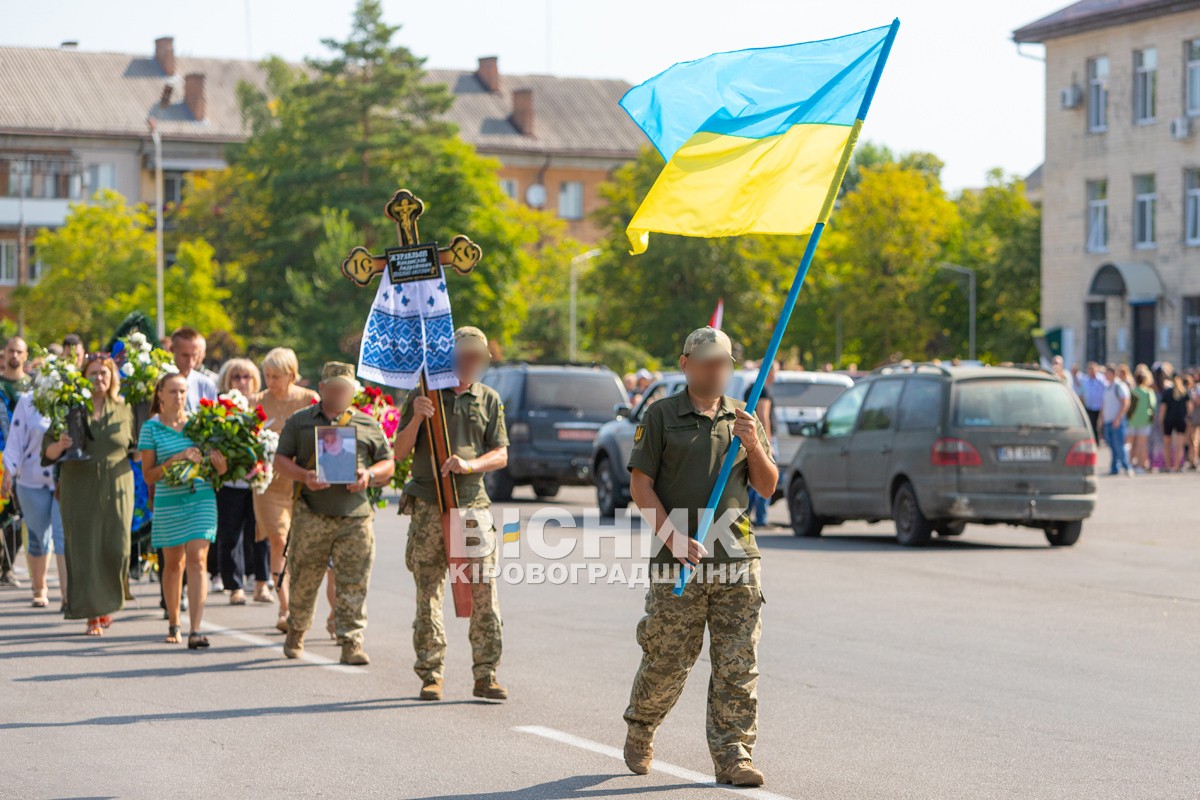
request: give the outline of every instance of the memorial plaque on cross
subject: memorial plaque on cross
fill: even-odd
[[[465,541],[461,541],[463,528],[452,524],[451,515],[458,505],[453,475],[441,476],[441,466],[449,456],[450,445],[441,390],[458,386],[454,370],[454,329],[444,266],[464,275],[473,270],[482,257],[482,249],[466,236],[456,235],[444,249],[435,242],[420,242],[417,224],[425,204],[408,189],[399,189],[385,206],[385,214],[397,224],[399,246],[387,248],[381,257],[360,246],[352,249],[340,267],[344,275],[358,285],[366,287],[377,274],[382,276],[364,331],[357,373],[361,378],[387,386],[424,392],[433,402],[435,413],[422,427],[422,435],[428,437],[440,509],[456,617],[470,616],[472,603],[469,577],[465,572]]]

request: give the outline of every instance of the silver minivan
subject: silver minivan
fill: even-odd
[[[1082,405],[1072,389],[1049,374],[1023,369],[922,364],[878,370],[846,390],[833,402],[820,422],[804,428],[805,438],[782,476],[795,535],[818,536],[824,526],[852,519],[894,520],[898,540],[905,545],[926,545],[933,535],[960,535],[967,523],[1015,525],[1042,529],[1051,546],[1073,546],[1096,503],[1096,445]]]

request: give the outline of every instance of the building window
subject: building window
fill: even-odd
[[[1200,246],[1200,169],[1190,169],[1185,171],[1185,243],[1192,246]]]
[[[115,164],[109,163],[90,164],[87,170],[88,183],[87,192],[89,196],[103,190],[116,190],[116,171]]]
[[[46,267],[38,255],[33,244],[30,244],[28,249],[27,262],[29,273],[29,283],[36,283],[40,281],[46,273]]]
[[[17,284],[18,270],[18,243],[14,241],[1,241],[0,246],[0,286],[12,286]]]
[[[1108,99],[1107,82],[1109,70],[1109,62],[1107,57],[1099,57],[1087,60],[1088,79],[1088,96],[1087,100],[1088,120],[1088,131],[1093,132],[1104,132],[1107,128],[1107,103]]]
[[[1086,334],[1086,357],[1088,361],[1103,364],[1107,361],[1107,349],[1106,345],[1107,337],[1106,308],[1104,301],[1086,303],[1086,309],[1087,329]]]
[[[584,211],[583,206],[583,183],[578,181],[566,181],[561,183],[558,196],[558,214],[562,219],[575,220],[582,219]]]
[[[505,178],[499,181],[502,192],[510,199],[515,201],[518,197],[518,192],[519,190],[518,183],[515,179]]]
[[[174,209],[183,200],[185,172],[181,171],[163,171],[163,206],[164,210]]]
[[[1155,221],[1157,197],[1154,175],[1140,175],[1134,177],[1134,200],[1133,239],[1135,248],[1153,248],[1156,242]]]
[[[1134,94],[1133,98],[1134,110],[1133,116],[1135,123],[1149,123],[1154,122],[1156,113],[1156,79],[1157,51],[1153,48],[1134,51]]]
[[[1183,340],[1182,344],[1184,364],[1189,367],[1200,366],[1200,297],[1193,296],[1183,298],[1184,303]]]
[[[1186,108],[1188,116],[1200,116],[1200,39],[1194,39],[1186,43]]]
[[[1108,244],[1108,214],[1107,181],[1103,180],[1087,181],[1087,214],[1086,247],[1089,252],[1098,253],[1106,252]]]

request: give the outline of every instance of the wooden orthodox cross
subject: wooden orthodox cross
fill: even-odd
[[[432,469],[436,485],[456,616],[469,617],[472,606],[470,579],[464,570],[468,560],[463,556],[462,527],[452,526],[451,515],[458,504],[453,474],[441,476],[441,466],[451,454],[441,390],[457,384],[453,374],[453,327],[443,266],[449,266],[463,276],[473,270],[483,256],[481,248],[464,235],[454,236],[448,247],[440,248],[436,242],[420,242],[417,225],[425,204],[408,189],[398,190],[385,207],[385,214],[397,224],[399,246],[387,248],[381,257],[360,246],[352,249],[341,265],[342,273],[358,286],[367,286],[376,275],[383,275],[365,330],[358,374],[381,384],[424,392],[434,404],[434,417],[425,421],[422,432],[431,444]]]

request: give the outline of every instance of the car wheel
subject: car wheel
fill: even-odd
[[[606,456],[602,456],[597,462],[595,470],[595,480],[598,509],[601,516],[607,518],[614,517],[617,510],[619,489],[616,483],[616,477],[612,467],[612,460]]]
[[[548,498],[552,498],[558,494],[560,487],[559,483],[538,481],[533,483],[533,489],[538,499]]]
[[[1045,536],[1050,545],[1057,547],[1075,545],[1082,533],[1082,520],[1056,522],[1045,529]]]
[[[920,510],[914,490],[910,482],[905,482],[897,489],[893,501],[893,517],[899,543],[905,546],[924,546],[930,542],[933,531],[933,526]]]
[[[965,528],[966,523],[962,521],[955,521],[953,522],[945,522],[937,525],[935,528],[936,533],[940,536],[948,537],[961,535]]]
[[[507,469],[502,469],[486,473],[484,477],[485,488],[490,499],[494,501],[505,502],[512,499],[515,485]]]
[[[794,535],[802,537],[814,537],[819,536],[824,525],[824,520],[815,513],[812,503],[811,496],[803,479],[798,477],[792,481],[788,491],[788,507]]]

